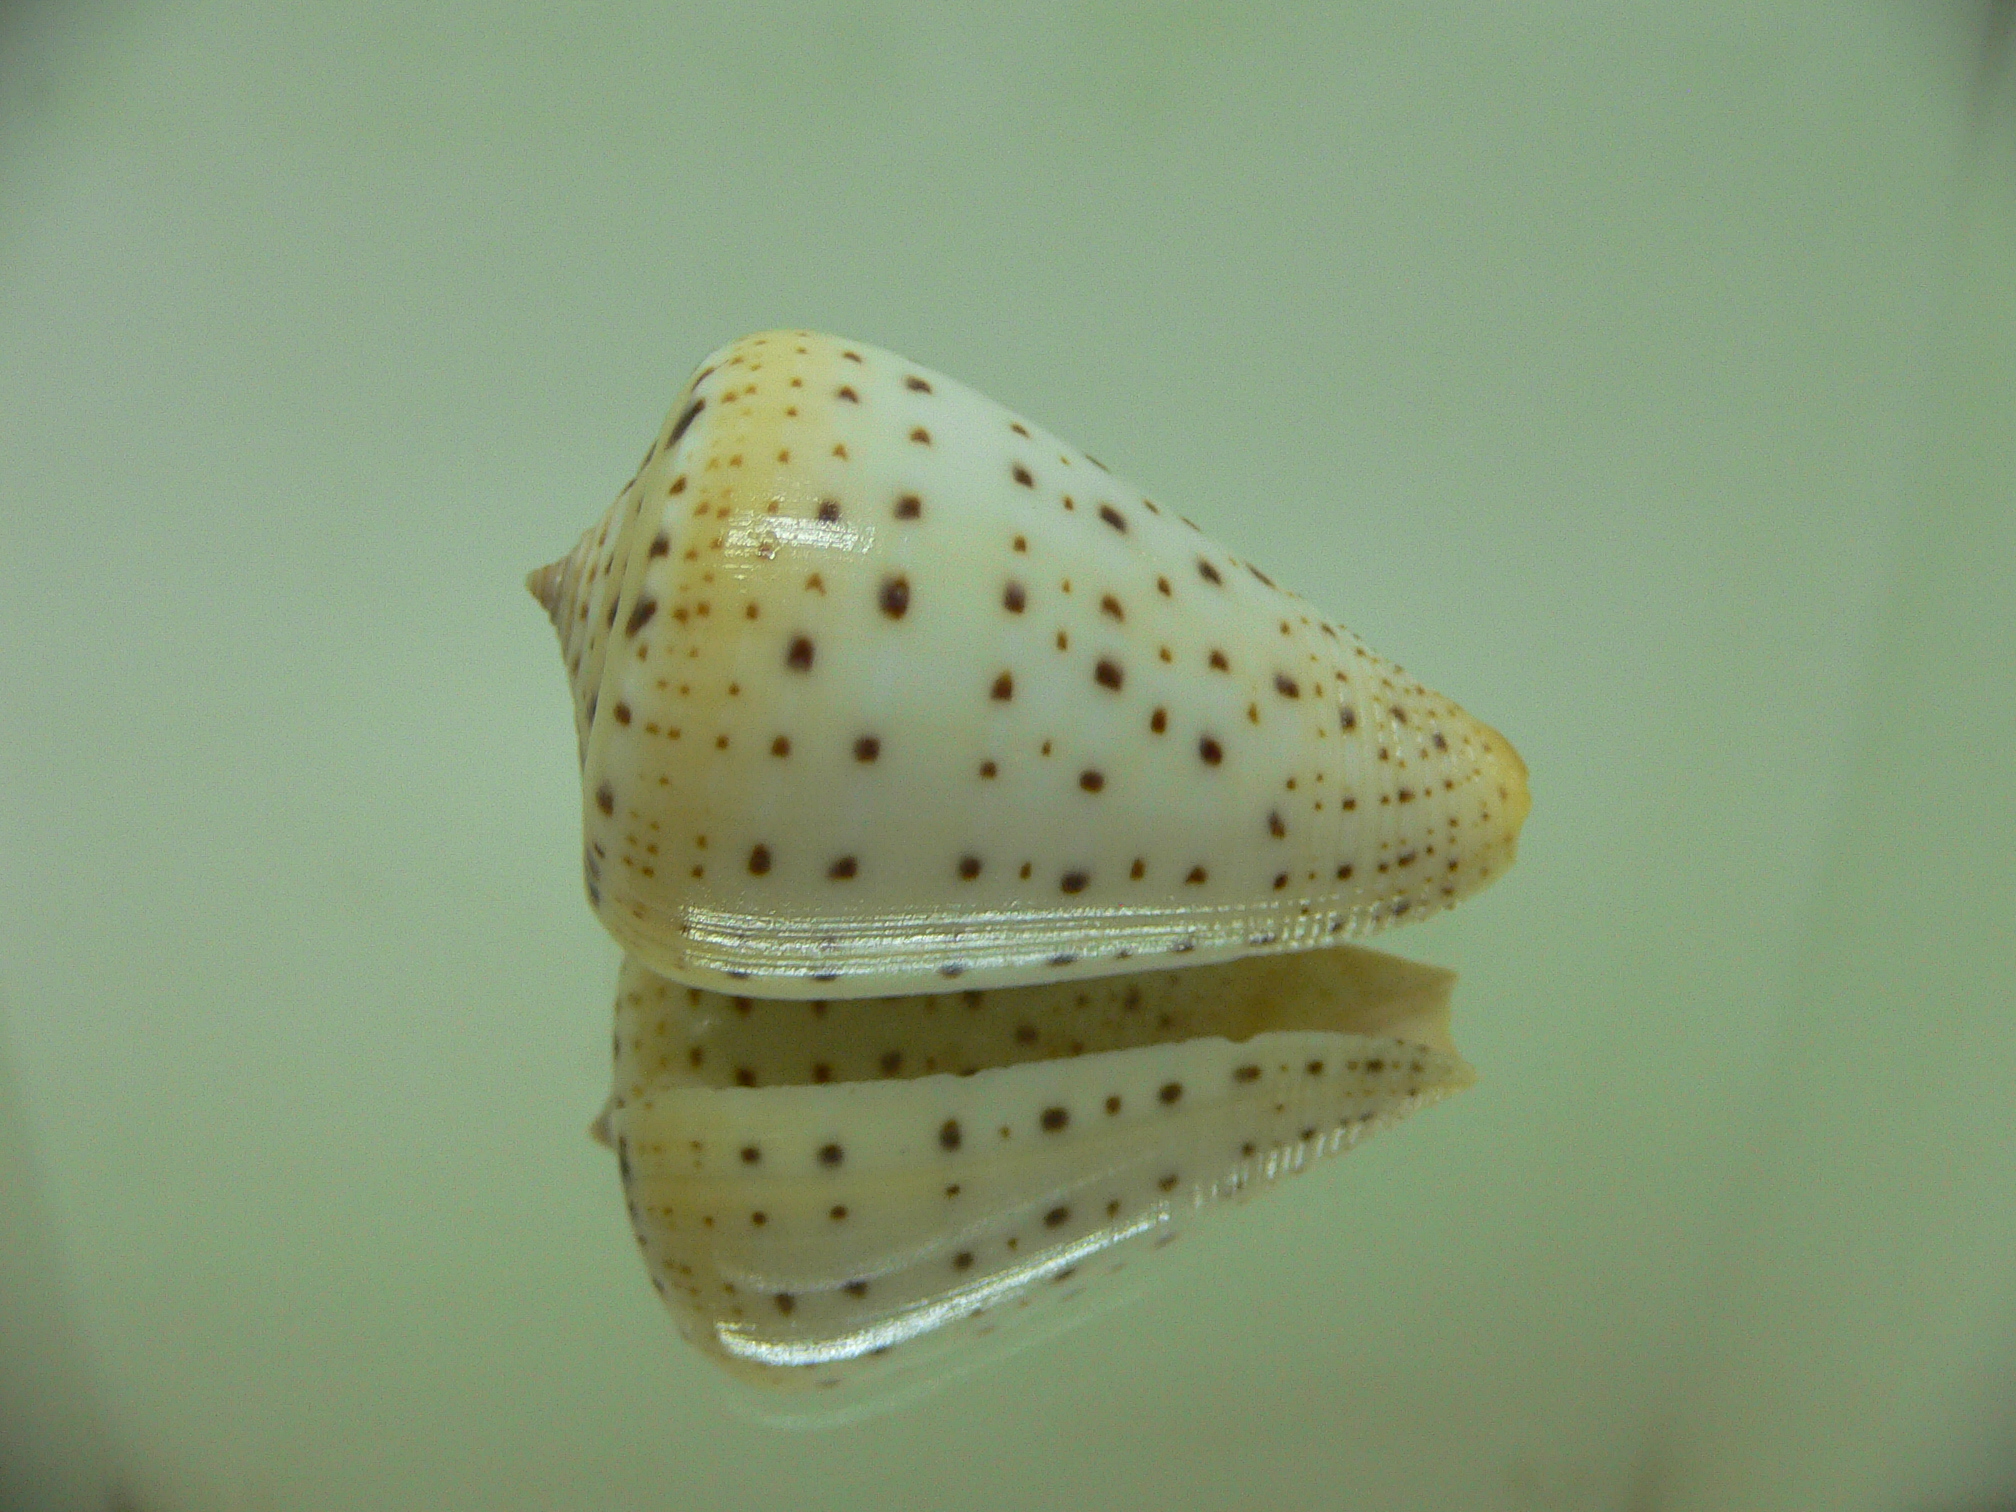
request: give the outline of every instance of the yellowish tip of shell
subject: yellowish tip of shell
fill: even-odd
[[[531,594],[538,600],[551,619],[557,620],[562,581],[566,558],[562,559],[534,570],[527,576],[526,585]]]
[[[1515,840],[1532,807],[1526,763],[1510,742],[1494,730],[1490,732],[1497,747],[1499,773],[1504,790],[1503,809],[1509,838]]]

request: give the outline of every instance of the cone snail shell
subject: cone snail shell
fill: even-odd
[[[1449,906],[1505,870],[1528,806],[1525,769],[1509,743],[1082,452],[953,380],[870,346],[806,332],[768,332],[733,343],[703,362],[607,515],[529,585],[558,628],[573,694],[583,785],[584,867],[590,903],[628,954],[617,999],[617,1085],[597,1131],[614,1146],[646,1264],[688,1334],[736,1371],[771,1383],[833,1384],[913,1340],[943,1340],[1074,1278],[1189,1211],[1341,1147],[1472,1079],[1447,1040],[1448,974],[1344,946],[1342,941]]]
[[[573,689],[582,764],[587,890],[610,933],[655,970],[681,981],[764,996],[869,996],[1104,974],[1158,958],[1199,962],[1320,945],[1440,910],[1505,869],[1527,806],[1523,765],[1506,741],[1068,444],[948,378],[863,344],[781,331],[743,339],[711,357],[688,385],[636,475],[571,555],[531,578],[560,632]]]

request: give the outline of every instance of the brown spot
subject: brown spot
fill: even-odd
[[[929,393],[934,392],[929,382],[920,376],[911,375],[906,377],[906,386],[910,391]]]
[[[1134,880],[1139,880],[1145,875],[1145,861],[1141,858],[1137,858],[1133,861],[1130,871],[1130,877]]]
[[[1103,597],[1101,603],[1102,612],[1117,620],[1124,621],[1124,611],[1117,598],[1110,594]]]
[[[1122,687],[1124,677],[1121,667],[1109,658],[1102,658],[1095,666],[1095,679],[1100,685],[1116,692]]]
[[[1003,599],[1004,607],[1011,613],[1022,613],[1026,602],[1025,590],[1019,582],[1010,581],[1005,587]]]
[[[1163,1085],[1159,1093],[1160,1100],[1166,1105],[1179,1101],[1184,1091],[1181,1082],[1171,1082]]]
[[[613,815],[614,803],[613,785],[605,781],[598,786],[596,794],[597,807],[606,815]]]
[[[681,415],[669,434],[667,442],[668,449],[679,441],[705,406],[705,398],[695,398]]]
[[[1208,765],[1215,766],[1221,764],[1223,757],[1223,751],[1218,741],[1207,734],[1200,739],[1198,748],[1201,759]]]
[[[632,722],[632,712],[626,702],[619,701],[615,706],[614,711],[615,717],[620,724],[627,726]]]
[[[665,556],[669,553],[669,538],[662,530],[653,538],[646,557],[652,559]]]
[[[1285,674],[1277,673],[1274,679],[1274,685],[1277,692],[1282,696],[1289,698],[1300,698],[1300,688],[1295,680]]]
[[[1357,720],[1354,708],[1349,705],[1341,705],[1339,711],[1340,728],[1347,732],[1356,728]]]
[[[1229,671],[1229,663],[1224,652],[1219,649],[1215,648],[1210,652],[1208,660],[1211,668],[1220,671]]]
[[[1158,706],[1152,713],[1150,721],[1151,730],[1157,734],[1165,733],[1167,725],[1167,717],[1166,710]]]
[[[1269,820],[1269,832],[1275,838],[1285,838],[1285,825],[1278,811],[1270,811]]]
[[[1109,504],[1101,503],[1099,513],[1102,520],[1118,531],[1124,532],[1128,529],[1126,519]]]
[[[748,870],[755,875],[764,875],[770,870],[772,862],[771,854],[767,846],[760,843],[753,847],[748,860]]]
[[[997,764],[990,759],[982,762],[979,768],[979,775],[984,779],[991,779],[997,776],[998,769]]]
[[[931,436],[926,428],[919,426],[913,428],[909,434],[910,441],[917,444],[931,445]]]
[[[812,1078],[815,1083],[828,1083],[832,1078],[832,1070],[829,1064],[822,1062],[816,1062],[812,1068]]]
[[[1015,481],[1022,486],[1032,488],[1034,487],[1034,480],[1032,475],[1026,467],[1018,463],[1013,466],[1012,473]]]
[[[749,1164],[759,1163],[761,1159],[761,1152],[759,1147],[752,1145],[742,1147],[740,1155],[743,1162]]]
[[[655,599],[647,595],[639,599],[626,623],[625,630],[626,636],[634,637],[654,616],[658,606]]]
[[[1260,1068],[1256,1065],[1248,1064],[1236,1068],[1234,1074],[1235,1081],[1249,1083],[1258,1079],[1261,1074]]]
[[[1105,782],[1103,774],[1096,770],[1088,769],[1080,773],[1079,784],[1082,789],[1090,793],[1097,793],[1103,789]]]
[[[1448,748],[1447,742],[1443,734],[1438,731],[1432,735],[1432,743],[1438,751],[1446,751]]]
[[[1060,880],[1061,890],[1068,894],[1075,894],[1084,890],[1090,880],[1086,872],[1073,870],[1064,874]]]
[[[837,521],[840,517],[840,507],[837,501],[829,498],[821,502],[817,512],[817,518],[822,521],[830,522]]]
[[[829,868],[829,878],[840,880],[851,879],[857,875],[858,867],[857,857],[847,855],[836,859]]]
[[[1066,1205],[1059,1205],[1047,1211],[1044,1216],[1045,1226],[1056,1227],[1067,1221],[1070,1215],[1070,1208]]]
[[[894,508],[894,517],[900,519],[918,519],[921,514],[921,499],[915,494],[906,494],[899,498]]]
[[[1186,883],[1192,885],[1200,885],[1206,882],[1208,878],[1208,872],[1203,866],[1199,865],[1193,867],[1186,877]]]
[[[791,749],[791,742],[787,736],[779,735],[773,740],[770,750],[773,757],[788,757]]]
[[[1285,889],[1289,880],[1289,874],[1285,871],[1276,874],[1273,883],[1273,890],[1279,891]]]
[[[864,735],[856,739],[853,748],[853,754],[858,763],[872,763],[879,757],[880,745],[879,738],[872,735]]]
[[[879,606],[884,614],[895,619],[901,619],[907,611],[910,599],[910,589],[906,577],[900,574],[883,579],[878,598]]]
[[[786,661],[789,668],[796,671],[809,671],[814,661],[814,645],[809,637],[801,635],[794,638],[789,645]]]
[[[1160,1178],[1157,1184],[1160,1190],[1167,1192],[1172,1191],[1178,1183],[1179,1178],[1176,1173],[1170,1173]]]
[[[996,678],[991,689],[991,697],[996,700],[1005,701],[1012,700],[1014,688],[1012,674],[1004,670]]]
[[[1011,423],[1011,430],[1027,439],[1031,438],[1030,433],[1020,421],[1015,421]]]
[[[819,1150],[819,1160],[824,1166],[832,1167],[840,1165],[844,1157],[843,1148],[837,1143],[828,1143]]]
[[[858,404],[859,400],[858,394],[849,386],[841,386],[836,393],[836,398],[849,402]]]
[[[1069,1111],[1059,1105],[1045,1109],[1040,1118],[1041,1127],[1046,1131],[1053,1132],[1061,1131],[1069,1125]]]
[[[962,1251],[955,1255],[952,1262],[955,1269],[962,1270],[970,1268],[974,1262],[974,1254],[970,1251]]]
[[[979,875],[982,869],[982,863],[977,856],[968,854],[962,856],[958,864],[958,874],[964,880],[973,880]]]
[[[1396,722],[1404,725],[1409,721],[1405,710],[1400,705],[1393,705],[1389,710]]]
[[[1027,547],[1026,536],[1018,535],[1013,538],[1012,549],[1019,553],[1027,553]]]
[[[1214,584],[1222,584],[1222,579],[1217,569],[1207,560],[1200,557],[1197,564],[1200,576]]]
[[[957,1119],[947,1118],[938,1132],[938,1139],[941,1147],[947,1150],[956,1150],[962,1145],[962,1131]]]

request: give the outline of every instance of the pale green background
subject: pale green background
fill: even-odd
[[[11,6],[0,33],[0,1499],[128,1509],[1128,1508],[1963,1511],[2016,1498],[2016,663],[2016,104],[1986,76],[1987,8],[1920,5],[836,4],[665,6],[178,3]],[[1459,1033],[1486,1080],[1471,1094],[1175,1246],[1143,1299],[891,1415],[839,1431],[786,1433],[750,1420],[675,1337],[635,1259],[607,1158],[582,1132],[602,1093],[614,953],[579,896],[573,739],[551,633],[519,584],[603,509],[698,357],[746,329],[802,323],[886,345],[970,382],[1088,447],[1510,734],[1532,767],[1535,804],[1519,868],[1483,898],[1390,944],[1460,968]]]

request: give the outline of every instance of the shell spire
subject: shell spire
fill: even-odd
[[[1507,741],[1069,444],[951,379],[871,346],[805,332],[767,332],[730,344],[703,363],[605,518],[528,584],[558,627],[573,692],[582,767],[586,886],[602,921],[625,947],[674,980],[758,996],[853,997],[1100,975],[1326,945],[1449,906],[1507,868],[1529,803],[1524,765]]]

